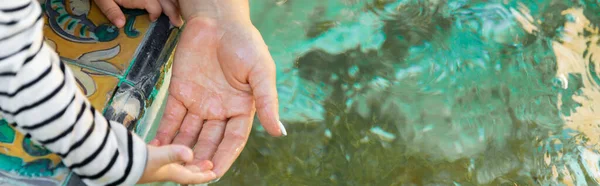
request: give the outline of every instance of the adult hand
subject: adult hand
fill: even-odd
[[[255,111],[257,111],[261,123],[269,134],[276,136],[287,135],[279,120],[277,95],[275,77],[275,66],[261,35],[250,22],[238,21],[226,22],[211,18],[199,16],[188,19],[175,52],[171,81],[166,109],[164,114],[155,139],[150,143],[154,145],[179,144],[190,146],[195,146],[195,151],[193,164],[205,169],[211,169],[200,164],[207,159],[214,163],[214,171],[218,177],[223,176],[241,152],[249,136]]]

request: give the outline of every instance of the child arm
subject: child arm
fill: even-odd
[[[43,13],[40,5],[37,0],[3,0],[0,4],[0,114],[8,121],[15,124],[15,129],[63,158],[63,163],[82,179],[88,185],[134,185],[143,174],[147,159],[147,147],[143,140],[130,132],[122,124],[110,122],[94,109],[86,97],[78,88],[72,72],[60,60],[59,56],[43,42]]]

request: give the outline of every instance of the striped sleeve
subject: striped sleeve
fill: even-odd
[[[0,0],[0,114],[8,121],[15,124],[15,129],[29,137],[35,142],[57,154],[63,159],[63,163],[82,179],[87,185],[134,185],[141,177],[146,164],[147,154],[147,147],[143,140],[129,131],[119,123],[110,122],[92,107],[86,96],[78,89],[72,71],[61,62],[59,56],[47,45],[43,41],[43,13],[40,5],[37,0]]]

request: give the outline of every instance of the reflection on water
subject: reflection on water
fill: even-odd
[[[600,185],[600,113],[600,52],[600,2],[591,0],[571,1],[552,0],[502,1],[431,0],[427,1],[357,0],[324,1],[266,0],[252,2],[253,20],[265,38],[277,63],[281,116],[289,131],[289,137],[272,139],[257,124],[244,151],[231,170],[217,185],[508,185]]]

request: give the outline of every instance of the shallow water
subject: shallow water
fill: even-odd
[[[283,138],[270,138],[257,122],[244,151],[225,177],[214,185],[563,185],[600,185],[599,151],[600,135],[600,78],[597,73],[600,68],[600,1],[583,0],[579,1],[458,1],[329,0],[265,0],[251,2],[253,21],[263,35],[277,64],[281,115],[290,135]]]

